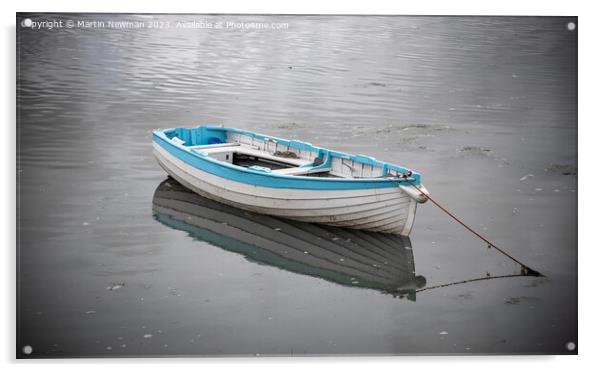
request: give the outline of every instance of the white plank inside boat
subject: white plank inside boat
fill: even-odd
[[[225,152],[237,152],[241,153],[241,149],[245,149],[239,145],[234,145],[236,146],[215,147],[211,148],[205,148],[195,149],[207,154],[215,154]]]
[[[329,168],[322,168],[314,169],[313,165],[308,167],[299,167],[287,168],[272,170],[271,174],[272,173],[283,175],[299,175],[315,173],[327,172],[331,169]]]
[[[187,147],[190,149],[193,149],[200,150],[216,148],[227,147],[240,146],[240,144],[238,143],[220,143],[218,144],[199,145]]]
[[[307,165],[308,161],[307,160],[295,158],[289,158],[276,156],[265,151],[262,151],[238,144],[231,146],[219,147],[207,148],[195,149],[205,153],[209,155],[214,154],[225,152],[233,152],[237,153],[280,162],[294,165],[299,166]]]

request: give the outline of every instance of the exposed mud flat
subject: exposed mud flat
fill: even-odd
[[[577,174],[577,167],[573,165],[567,164],[551,164],[549,167],[545,168],[545,171],[548,172],[555,174],[558,174],[570,176],[576,176]]]

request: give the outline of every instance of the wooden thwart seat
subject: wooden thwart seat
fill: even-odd
[[[240,144],[238,143],[220,143],[218,144],[198,145],[189,147],[190,149],[201,150],[217,148],[240,146]]]
[[[331,168],[316,168],[312,165],[307,165],[309,160],[277,156],[270,153],[238,143],[219,143],[221,144],[198,145],[188,147],[191,149],[209,155],[213,155],[227,153],[236,153],[279,162],[294,165],[294,167],[271,170],[271,173],[282,175],[288,175],[292,176],[326,172],[331,171]]]
[[[272,173],[276,174],[285,175],[301,175],[306,174],[326,172],[330,171],[330,168],[320,168],[316,169],[315,170],[313,166],[310,166],[306,167],[299,167],[287,168],[272,170]]]
[[[222,144],[198,146],[192,146],[191,149],[210,155],[214,154],[231,152],[280,162],[297,166],[297,167],[305,165],[310,162],[306,159],[288,158],[276,156],[264,151],[252,148],[236,143],[230,143],[228,144]]]
[[[231,152],[235,152],[242,153],[242,149],[247,150],[239,145],[232,145],[230,146],[217,147],[205,148],[197,148],[193,150],[195,150],[203,152],[207,154],[213,154]]]

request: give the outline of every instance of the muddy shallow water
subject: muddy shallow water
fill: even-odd
[[[577,31],[566,28],[570,18],[415,17],[59,15],[28,14],[21,19],[75,21],[75,28],[17,29],[18,165],[18,357],[27,344],[34,350],[30,357],[201,355],[484,353],[575,353],[566,345],[577,342],[577,58]],[[228,229],[217,233],[185,210],[180,219],[158,212],[156,194],[167,177],[152,157],[150,133],[154,128],[202,124],[221,124],[304,141],[338,150],[369,155],[420,171],[431,195],[512,254],[545,274],[547,278],[511,277],[433,288],[441,284],[520,272],[518,266],[482,244],[429,203],[420,206],[409,242],[390,241],[363,248],[395,258],[388,271],[402,294],[370,284],[371,279],[331,266],[326,269],[294,257],[283,261],[248,234],[233,238]],[[258,22],[288,24],[278,29],[234,29],[178,28],[178,22]],[[328,244],[349,245],[336,252],[350,261],[368,238],[352,238],[347,231],[334,231]],[[145,28],[78,27],[77,20],[143,22]],[[275,238],[288,236],[292,226],[271,221]],[[315,239],[317,232],[308,227],[301,239]],[[323,248],[323,241],[313,241],[315,249]],[[215,211],[214,222],[225,216]]]

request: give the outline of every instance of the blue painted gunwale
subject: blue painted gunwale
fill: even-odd
[[[294,140],[288,140],[234,128],[200,125],[193,128],[179,128],[159,129],[152,132],[152,140],[175,157],[196,168],[211,174],[234,181],[252,185],[276,188],[319,190],[341,190],[382,188],[397,187],[398,185],[421,184],[421,175],[414,172],[407,180],[396,177],[352,179],[281,175],[247,168],[220,161],[200,152],[193,151],[185,146],[201,145],[206,144],[209,137],[215,137],[225,141],[227,131],[253,137],[262,140],[269,140],[298,149],[315,151],[326,156],[327,162],[321,166],[328,166],[332,157],[339,157],[381,167],[384,175],[390,170],[405,172],[409,169],[379,161],[371,157],[363,155],[353,155],[317,147],[305,142]],[[181,145],[170,140],[176,135],[186,143]]]

